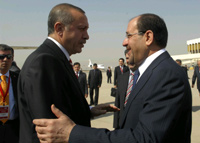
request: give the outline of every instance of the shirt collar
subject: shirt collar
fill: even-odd
[[[165,50],[164,48],[154,53],[145,59],[143,63],[139,66],[138,71],[139,69],[140,77],[139,75],[137,82],[139,79],[149,66],[157,57],[166,51],[166,48]]]
[[[70,60],[70,57],[68,52],[67,51],[61,44],[51,37],[48,37],[48,39],[52,40],[62,51],[64,53],[68,60]]]
[[[9,69],[8,72],[5,74],[4,75],[6,75],[6,77],[9,77]],[[2,73],[0,73],[0,76],[3,75]]]

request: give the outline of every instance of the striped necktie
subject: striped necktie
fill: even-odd
[[[130,75],[130,82],[129,82],[126,94],[124,105],[124,108],[126,106],[128,99],[129,96],[132,90],[133,85],[134,75],[132,72]]]
[[[127,89],[127,93],[125,99],[124,106],[125,108],[130,94],[131,92],[134,88],[136,84],[137,80],[139,76],[140,75],[139,70],[136,70],[134,74],[130,73],[132,74],[131,81],[130,81]]]

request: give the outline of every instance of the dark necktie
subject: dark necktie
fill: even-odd
[[[72,60],[70,58],[69,60],[70,64],[72,67],[73,68]]]
[[[76,71],[75,74],[78,80],[78,73]]]

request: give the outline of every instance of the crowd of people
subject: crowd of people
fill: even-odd
[[[14,64],[14,50],[7,45],[0,44],[0,74],[1,78],[0,95],[0,118],[1,122],[0,129],[1,140],[4,143],[47,143],[63,142],[78,143],[109,143],[113,142],[118,143],[133,143],[137,142],[144,143],[191,143],[192,107],[192,102],[191,89],[188,80],[187,71],[181,67],[181,60],[174,61],[170,56],[166,49],[168,37],[167,27],[163,19],[157,15],[149,13],[136,16],[129,21],[126,32],[126,36],[123,42],[127,67],[124,62],[124,58],[119,58],[119,66],[115,67],[113,84],[117,91],[115,99],[115,105],[103,104],[98,104],[99,92],[102,82],[102,72],[98,69],[97,64],[93,64],[93,69],[89,71],[88,77],[84,72],[80,70],[81,66],[79,62],[72,63],[70,56],[77,53],[81,53],[82,49],[89,38],[88,32],[89,24],[85,11],[78,7],[67,3],[63,3],[57,5],[51,9],[48,18],[48,36],[40,46],[31,54],[27,58],[21,70]],[[90,119],[108,112],[115,112],[114,119],[114,130],[92,128]],[[193,88],[197,77],[198,91],[200,82],[200,61],[198,61],[194,73],[192,80],[192,86]],[[112,71],[110,66],[106,72],[108,78],[106,83],[111,83]],[[90,96],[90,107],[85,98],[88,97],[88,87]],[[15,68],[11,68],[12,62]],[[95,97],[92,96],[95,90]]]

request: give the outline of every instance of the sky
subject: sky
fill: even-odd
[[[87,66],[89,58],[93,63],[102,64],[106,66],[114,66],[118,65],[118,60],[120,57],[124,57],[124,52],[125,48],[121,45],[124,39],[127,26],[130,19],[138,15],[145,13],[153,13],[158,15],[163,18],[167,25],[169,37],[168,38],[168,42],[167,51],[172,55],[183,54],[187,54],[187,46],[186,41],[193,39],[200,38],[200,0],[164,0],[166,1],[158,0],[84,0],[17,0],[0,0],[0,42],[12,46],[39,46],[47,38],[47,20],[50,9],[60,3],[69,3],[77,6],[81,8],[86,12],[86,16],[88,17],[89,27],[88,31],[90,38],[85,45],[82,51],[82,53],[73,55],[72,58],[73,61],[79,61],[83,66]]]

